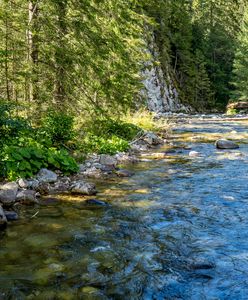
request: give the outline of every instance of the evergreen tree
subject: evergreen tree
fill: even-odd
[[[233,83],[235,87],[235,90],[233,94],[234,100],[239,100],[248,101],[248,7],[246,7],[242,24],[240,34],[239,32],[238,38],[237,47],[235,55],[234,66],[234,79]]]

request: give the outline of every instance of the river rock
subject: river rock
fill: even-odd
[[[15,202],[18,189],[18,184],[14,182],[10,182],[5,184],[1,186],[0,187],[0,201],[4,206],[8,206],[14,204],[14,202]]]
[[[30,190],[25,190],[18,192],[16,199],[16,201],[20,202],[20,203],[29,205],[38,203],[38,200],[36,198],[36,191]]]
[[[52,189],[50,184],[49,183],[41,182],[40,182],[38,186],[38,187],[35,188],[35,191],[39,193],[41,195],[48,195],[51,191]]]
[[[83,172],[81,172],[81,174],[89,178],[94,178],[98,179],[103,177],[103,173],[102,173],[101,169],[98,169],[94,167],[92,167]]]
[[[90,200],[86,200],[86,203],[89,205],[103,206],[107,206],[109,205],[105,202],[100,200],[94,199],[88,199]]]
[[[217,149],[238,149],[239,147],[239,145],[229,140],[221,139],[220,139],[216,141],[215,145]]]
[[[116,166],[117,164],[117,159],[113,156],[108,155],[104,154],[103,153],[100,157],[100,164],[112,166]]]
[[[51,171],[47,169],[43,168],[44,169],[41,169],[37,175],[37,179],[41,182],[46,183],[52,183],[56,182],[58,178],[57,174],[52,171]]]
[[[196,151],[190,151],[189,153],[189,157],[196,157],[200,156],[200,153]]]
[[[87,183],[83,181],[76,181],[71,183],[70,188],[71,193],[75,194],[88,195],[95,195],[97,192],[95,185],[91,183]]]
[[[29,180],[23,179],[22,178],[18,180],[18,184],[20,188],[29,189],[36,189],[39,185],[39,181],[36,179]]]
[[[22,178],[18,180],[19,187],[22,188],[28,188],[28,181]]]
[[[162,143],[162,141],[157,135],[152,132],[146,132],[143,138],[142,138],[147,144],[152,145],[158,145]]]
[[[4,213],[7,219],[7,221],[13,221],[18,220],[18,214],[14,211],[4,211]]]
[[[7,219],[3,210],[2,206],[0,204],[0,227],[5,227],[7,223]]]
[[[115,172],[118,177],[132,177],[130,176],[134,175],[134,173],[130,171],[122,169],[118,170]]]
[[[127,154],[125,153],[118,153],[115,155],[115,159],[116,158],[118,163],[137,163],[139,161],[136,156]]]

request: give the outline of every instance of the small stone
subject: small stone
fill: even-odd
[[[95,195],[97,193],[95,185],[91,183],[87,183],[83,181],[74,181],[76,182],[72,182],[72,184],[70,186],[70,190],[72,194],[90,195]]]
[[[28,181],[24,179],[23,180],[22,178],[18,180],[19,187],[22,188],[28,188]]]
[[[79,164],[79,173],[81,173],[85,171],[86,171],[87,167],[86,164]]]
[[[4,228],[5,226],[6,228],[7,223],[7,219],[3,210],[2,206],[0,206],[0,227]]]
[[[30,205],[30,204],[34,204],[38,203],[38,200],[36,198],[36,191],[30,190],[25,190],[18,192],[16,199],[16,201],[21,202],[19,203]]]
[[[44,169],[41,169],[37,175],[37,179],[41,182],[46,183],[52,183],[56,182],[58,178],[57,174],[52,171],[51,171],[47,169],[43,168]]]
[[[14,182],[10,182],[5,184],[1,186],[0,187],[0,202],[5,206],[9,206],[11,205],[15,202],[18,189],[18,184]]]
[[[196,151],[190,151],[189,153],[189,157],[196,157],[200,156],[200,153]]]
[[[40,183],[39,182],[37,179],[32,179],[34,180],[29,180],[28,183],[28,188],[36,190],[34,189],[37,189]]]
[[[16,212],[12,211],[4,211],[5,215],[7,219],[7,221],[13,221],[18,220],[18,214]]]

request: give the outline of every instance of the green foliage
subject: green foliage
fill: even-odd
[[[87,131],[98,137],[106,137],[106,138],[114,136],[118,137],[127,141],[131,141],[137,134],[141,129],[137,126],[131,123],[124,122],[120,120],[116,120],[108,118],[109,119],[100,119],[89,122],[84,125],[87,127]]]
[[[54,144],[65,144],[69,141],[72,140],[75,134],[73,127],[74,123],[74,117],[62,112],[57,112],[53,110],[50,110],[43,120],[42,125],[38,132],[44,138],[49,142],[50,139]]]
[[[225,113],[230,116],[235,115],[237,114],[237,110],[233,108],[228,108],[227,112]]]
[[[107,137],[96,136],[92,134],[87,134],[87,135],[81,145],[83,151],[87,153],[109,154],[112,155],[116,154],[118,152],[124,152],[128,150],[129,148],[129,143],[125,140],[115,135],[114,135]]]
[[[6,102],[0,101],[0,144],[4,142],[5,143],[6,143],[8,139],[13,139],[19,136],[24,134],[31,133],[32,129],[28,123],[29,122],[25,119],[14,115],[13,111],[15,107],[14,104],[11,104]]]
[[[41,168],[48,168],[54,170],[61,170],[65,174],[69,174],[78,171],[78,166],[74,159],[70,156],[66,150],[58,150],[55,148],[47,148],[30,138],[20,138],[15,145],[8,145],[4,147],[3,158],[5,176],[10,180],[14,180],[20,177],[25,178],[34,176]]]
[[[236,100],[247,101],[248,99],[248,6],[246,6],[246,7],[242,24],[240,34],[239,32],[238,41],[238,45],[236,50],[235,57],[233,75],[233,84],[235,88],[235,90],[233,93],[233,98]]]

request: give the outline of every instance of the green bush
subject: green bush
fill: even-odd
[[[42,121],[42,126],[38,131],[39,135],[47,141],[50,140],[56,145],[66,144],[68,141],[72,140],[75,135],[74,128],[73,130],[74,121],[74,117],[64,113],[51,110]]]
[[[94,122],[91,122],[85,125],[86,126],[88,131],[92,133],[94,135],[100,137],[106,137],[111,138],[114,136],[116,136],[127,141],[131,141],[137,134],[141,129],[137,126],[133,124],[120,121],[121,120],[105,119],[100,119],[98,120],[94,120]]]
[[[81,147],[83,152],[89,153],[108,154],[113,155],[118,152],[124,152],[128,150],[129,148],[129,143],[125,140],[122,139],[117,136],[113,135],[108,138],[102,137],[97,136],[92,134],[88,134],[81,145],[79,146]]]
[[[225,113],[229,116],[236,115],[238,113],[236,109],[232,108],[228,108],[227,112]]]
[[[3,102],[0,102],[0,148],[2,144],[6,144],[9,140],[12,140],[22,135],[30,134],[34,131],[33,130],[26,119],[22,118],[23,117],[14,116],[12,111],[13,111],[14,106],[11,104]]]
[[[73,173],[78,171],[78,166],[74,159],[70,156],[66,150],[58,150],[54,148],[48,148],[30,138],[28,139],[20,138],[18,144],[14,145],[6,145],[4,148],[3,157],[4,175],[10,180],[14,180],[18,178],[26,178],[34,176],[41,168],[48,168],[54,170],[61,170],[64,174],[68,174]]]

